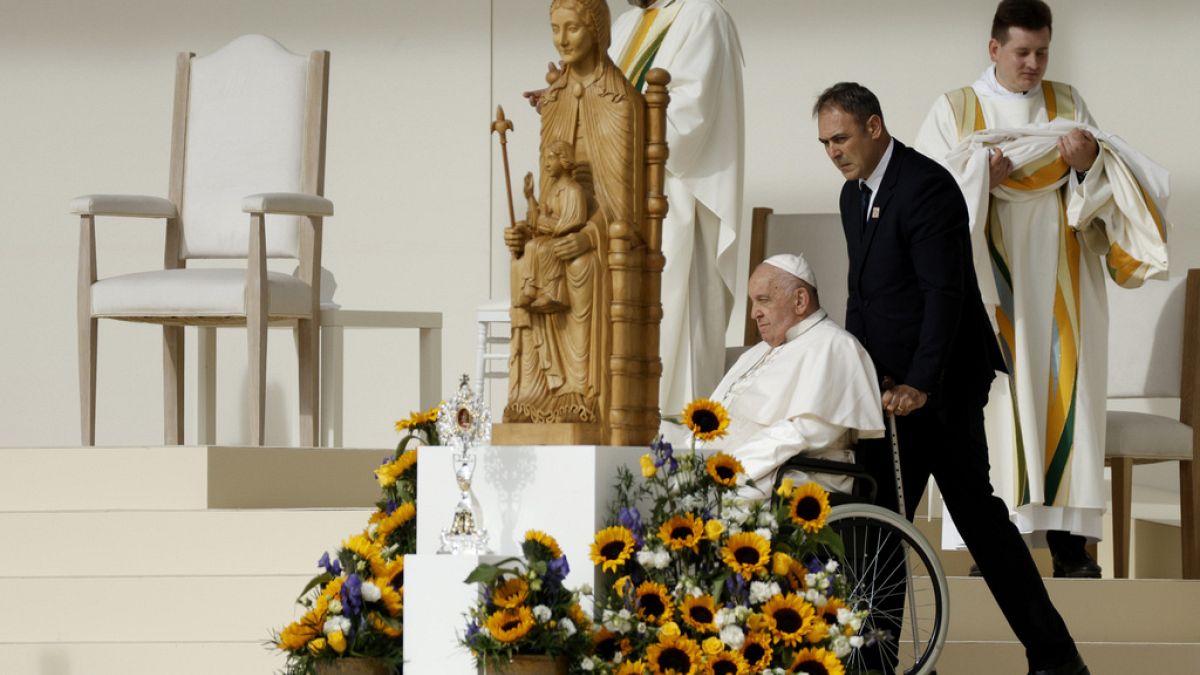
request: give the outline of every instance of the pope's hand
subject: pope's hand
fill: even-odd
[[[1077,172],[1085,172],[1091,169],[1098,155],[1099,148],[1096,139],[1086,131],[1077,128],[1072,130],[1067,134],[1059,138],[1057,144],[1059,152],[1065,161]]]
[[[926,394],[908,385],[898,385],[882,393],[882,401],[885,411],[900,416],[905,416],[923,407],[927,402],[928,398]]]

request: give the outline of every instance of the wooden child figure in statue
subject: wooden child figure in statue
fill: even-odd
[[[661,220],[667,209],[662,193],[667,73],[657,72],[645,98],[630,85],[608,56],[611,17],[605,0],[553,0],[550,11],[553,40],[564,68],[552,70],[541,103],[541,172],[536,199],[532,176],[525,177],[526,219],[504,230],[505,244],[511,250],[512,346],[508,403],[494,437],[494,443],[544,444],[561,443],[638,444],[650,441],[658,424],[657,393],[661,364],[658,358],[659,286],[661,270]]]

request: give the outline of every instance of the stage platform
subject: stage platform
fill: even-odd
[[[263,675],[280,670],[283,657],[264,647],[271,630],[280,628],[296,616],[294,599],[316,570],[317,557],[363,526],[379,491],[371,472],[392,450],[201,447],[0,448],[0,598],[0,673],[19,675],[102,675],[136,673]],[[1094,674],[1154,672],[1163,675],[1191,675],[1200,661],[1200,582],[1158,579],[1114,580],[1046,580]],[[981,580],[955,576],[950,581],[953,609],[950,638],[939,672],[1008,675],[1022,671],[1022,649],[1010,633]],[[1177,562],[1178,550],[1168,548],[1178,530],[1161,506],[1150,503],[1135,524],[1135,561]],[[946,553],[943,558],[950,573],[965,574],[966,554]],[[919,526],[936,542],[941,522],[919,518]],[[572,559],[573,570],[586,570],[587,560]],[[451,633],[461,628],[455,623],[438,628]],[[413,670],[409,675],[443,675]],[[1134,563],[1152,573],[1149,563]]]

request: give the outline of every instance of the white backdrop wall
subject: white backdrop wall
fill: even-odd
[[[269,34],[296,52],[332,51],[326,194],[335,202],[336,215],[326,221],[324,260],[339,281],[335,300],[350,308],[436,310],[445,313],[443,381],[448,391],[460,373],[474,371],[474,308],[492,294],[505,295],[507,255],[500,237],[508,219],[499,156],[487,126],[498,102],[516,124],[509,144],[515,183],[535,164],[537,119],[518,93],[541,85],[546,62],[556,57],[549,39],[545,0],[255,0],[133,0],[110,2],[0,0],[0,283],[5,292],[0,336],[0,446],[76,444],[79,438],[75,324],[77,221],[65,212],[68,198],[93,191],[165,195],[174,54],[183,49],[206,55],[242,33]],[[859,80],[879,94],[891,132],[908,141],[938,93],[971,82],[984,67],[993,1],[727,0],[742,35],[746,62],[747,155],[745,221],[756,204],[786,212],[832,211],[841,180],[821,151],[808,109],[819,90],[837,80]],[[1055,2],[1056,26],[1049,76],[1078,85],[1097,120],[1172,170],[1172,251],[1176,272],[1200,262],[1200,236],[1191,225],[1200,206],[1198,149],[1189,114],[1200,107],[1200,79],[1192,43],[1200,28],[1200,7],[1188,0],[1149,3]],[[103,444],[156,444],[162,440],[160,332],[151,326],[101,322],[97,440]],[[390,332],[348,333],[346,344],[346,443],[380,447],[394,442],[391,422],[415,407],[416,336]],[[162,229],[156,221],[107,219],[98,228],[101,276],[148,268],[161,262]],[[295,353],[289,331],[270,331],[268,443],[295,443]],[[218,442],[243,442],[244,331],[220,331]],[[187,435],[195,439],[194,398],[189,384]],[[189,382],[194,383],[194,334],[189,330]],[[740,339],[740,296],[730,339]]]

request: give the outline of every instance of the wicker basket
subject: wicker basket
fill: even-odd
[[[565,656],[553,657],[545,655],[515,655],[512,662],[479,668],[480,675],[568,675],[568,661]]]
[[[381,661],[372,658],[360,657],[350,657],[318,662],[315,669],[317,675],[391,675],[389,668]]]

